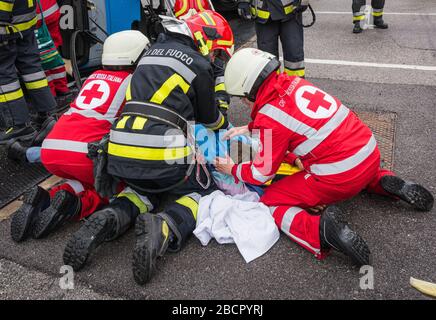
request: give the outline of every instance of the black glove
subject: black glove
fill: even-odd
[[[297,13],[302,13],[308,9],[308,6],[306,5],[301,5],[294,11]]]
[[[250,4],[247,2],[239,2],[238,5],[238,13],[240,17],[244,20],[250,20],[254,17],[251,15],[250,8]]]
[[[115,180],[114,177],[107,173],[107,149],[109,141],[109,137],[107,134],[101,141],[93,142],[88,144],[88,157],[93,161],[94,167],[94,177],[95,181],[94,185],[96,190],[102,197],[106,197],[110,198],[117,193],[117,189],[118,181]]]

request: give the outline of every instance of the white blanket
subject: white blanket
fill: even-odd
[[[218,243],[222,244],[231,243],[235,243],[247,263],[259,257],[268,251],[276,242],[279,238],[279,232],[271,215],[269,208],[260,202],[258,194],[254,192],[248,192],[242,195],[228,196],[221,191],[216,191],[211,194],[201,198],[197,218],[197,225],[194,234],[205,247],[213,237]]]

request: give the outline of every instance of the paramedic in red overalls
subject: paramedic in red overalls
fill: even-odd
[[[119,115],[125,103],[125,96],[134,68],[142,54],[149,46],[149,40],[138,31],[125,31],[111,35],[104,43],[102,60],[103,70],[96,71],[88,78],[71,107],[58,121],[43,143],[40,149],[40,159],[47,170],[53,174],[66,179],[64,183],[47,191],[37,185],[24,195],[24,204],[12,215],[11,234],[14,241],[21,241],[31,235],[35,238],[42,238],[57,229],[65,222],[72,219],[79,220],[91,215],[104,204],[108,203],[107,199],[101,197],[94,188],[93,162],[87,157],[88,151],[88,143],[98,141],[108,134],[112,125]],[[24,148],[17,142],[10,146],[9,155],[15,154],[14,158],[19,159],[21,154],[30,162],[31,157],[29,151],[38,151],[38,148]]]
[[[432,208],[434,199],[430,192],[420,185],[402,180],[391,172],[380,168],[380,153],[373,133],[356,115],[336,98],[321,90],[302,78],[275,73],[280,64],[276,57],[258,49],[246,48],[236,53],[228,63],[225,73],[225,84],[229,95],[241,96],[252,107],[251,122],[248,126],[230,129],[228,137],[250,131],[259,131],[262,148],[253,161],[237,165],[232,163],[230,159],[217,159],[217,170],[234,176],[235,180],[260,185],[273,178],[283,160],[299,166],[302,171],[273,183],[266,190],[260,201],[269,206],[278,227],[294,241],[312,253],[318,258],[322,258],[332,248],[350,256],[356,265],[366,265],[370,263],[370,251],[364,240],[344,223],[338,220],[339,208],[330,205],[319,215],[311,214],[311,209],[333,204],[351,198],[364,189],[374,193],[400,198],[413,205],[416,209],[428,211]]]

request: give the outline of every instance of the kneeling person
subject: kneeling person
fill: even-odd
[[[10,157],[35,162],[39,159],[47,170],[53,174],[68,180],[64,183],[47,191],[37,185],[24,195],[24,204],[12,215],[11,230],[11,237],[17,242],[26,239],[30,234],[35,238],[41,238],[56,230],[65,222],[72,219],[80,220],[88,216],[108,202],[106,198],[101,197],[94,188],[93,162],[87,157],[88,151],[88,143],[99,141],[109,133],[111,126],[117,119],[125,103],[125,94],[135,66],[140,57],[149,44],[148,39],[138,31],[124,31],[112,35],[105,41],[102,60],[103,70],[96,71],[88,78],[71,107],[58,121],[42,144],[41,148],[25,148],[17,141],[11,144],[8,151]]]

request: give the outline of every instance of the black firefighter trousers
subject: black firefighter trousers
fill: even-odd
[[[4,122],[0,124],[6,128],[18,125],[22,125],[30,122],[30,116],[26,101],[19,80],[18,74],[20,75],[24,83],[33,106],[37,112],[48,112],[52,110],[56,107],[56,102],[50,91],[46,77],[41,65],[40,57],[33,28],[22,33],[22,38],[14,39],[0,43],[0,115]]]
[[[276,21],[268,20],[265,24],[257,22],[255,23],[257,39],[257,44],[259,49],[270,53],[278,57],[279,57],[279,37],[283,47],[284,69],[287,74],[301,77],[305,77],[304,52],[304,31],[301,22],[302,17],[301,13],[292,15],[287,21]]]

